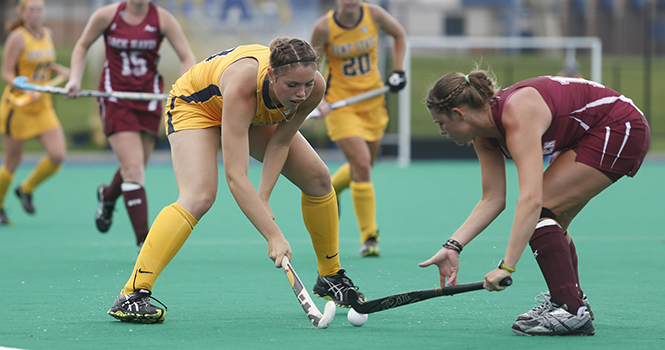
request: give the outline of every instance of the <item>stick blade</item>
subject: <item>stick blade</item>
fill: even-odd
[[[29,89],[28,82],[28,77],[26,76],[17,76],[13,81],[13,85],[18,88],[21,89]]]
[[[317,328],[322,329],[328,328],[333,321],[334,318],[336,313],[336,306],[334,302],[332,301],[328,301],[325,306],[323,314],[321,318],[316,325]]]
[[[347,291],[347,297],[353,309],[359,313],[369,313],[366,311],[368,311],[366,307],[363,306],[364,302],[358,298],[358,292],[356,289],[352,288]]]

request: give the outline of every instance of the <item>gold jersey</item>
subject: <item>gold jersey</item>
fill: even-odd
[[[328,19],[329,35],[326,56],[328,63],[325,74],[327,84],[326,99],[329,103],[344,99],[364,92],[382,87],[383,83],[378,67],[378,29],[374,22],[367,4],[362,3],[360,20],[353,28],[342,27],[337,20],[335,10],[329,11],[327,15]],[[365,111],[383,106],[385,100],[382,94],[374,98],[352,105],[354,110]]]
[[[168,98],[165,122],[167,134],[180,130],[202,128],[221,125],[222,111],[224,102],[218,85],[222,74],[229,65],[243,58],[252,58],[258,60],[259,66],[256,80],[257,86],[256,96],[257,102],[257,109],[251,125],[270,125],[279,123],[292,117],[297,111],[290,109],[284,109],[282,105],[275,106],[269,95],[269,81],[267,75],[268,71],[270,52],[270,48],[260,45],[245,45],[220,52],[195,65],[175,82]]]
[[[16,28],[22,35],[24,39],[25,47],[18,57],[15,69],[17,76],[24,76],[28,77],[28,82],[42,85],[49,81],[51,76],[51,66],[55,61],[56,55],[53,43],[51,38],[47,31],[43,29],[43,34],[41,38],[37,38],[23,27]],[[25,106],[26,110],[38,111],[43,108],[52,106],[51,98],[51,94],[43,94],[38,100]],[[17,89],[12,89],[10,85],[5,88],[5,93],[10,92],[17,96],[21,95],[23,92]]]
[[[8,101],[8,95],[13,94],[17,97],[24,93],[20,90],[7,84],[3,93],[2,102],[0,106],[0,131],[17,139],[25,139],[37,136],[52,128],[61,126],[53,108],[51,95],[47,93],[42,94],[37,100],[22,107],[15,106]],[[37,38],[22,26],[16,29],[24,37],[25,47],[18,57],[15,69],[17,76],[28,76],[28,82],[36,84],[44,84],[50,79],[52,66],[56,59],[56,55],[52,39],[45,29],[41,38]]]

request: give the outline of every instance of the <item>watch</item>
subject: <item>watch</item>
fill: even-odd
[[[497,268],[506,270],[512,273],[513,273],[517,270],[514,268],[508,267],[508,266],[504,264],[504,259],[502,259],[499,263],[498,267]]]

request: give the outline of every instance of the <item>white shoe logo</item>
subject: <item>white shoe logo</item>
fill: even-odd
[[[149,25],[150,24],[146,24],[145,28],[144,26],[144,31],[153,33],[157,31],[157,28]]]

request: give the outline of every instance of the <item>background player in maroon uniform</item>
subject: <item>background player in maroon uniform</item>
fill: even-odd
[[[442,77],[429,92],[426,103],[434,122],[438,124],[440,131],[458,144],[473,142],[481,167],[482,197],[468,218],[436,254],[419,266],[438,265],[441,285],[458,285],[459,255],[463,247],[484,230],[505,207],[506,195],[505,156],[513,159],[518,172],[519,194],[510,237],[504,258],[496,269],[485,275],[485,288],[491,291],[505,289],[498,282],[512,274],[528,242],[549,287],[549,293],[542,293],[545,302],[518,317],[511,330],[520,335],[592,335],[596,333],[592,321],[594,316],[579,285],[576,249],[567,230],[572,220],[593,197],[625,175],[634,176],[648,151],[650,140],[650,129],[642,113],[630,99],[600,84],[579,78],[555,77],[541,77],[525,80],[496,93],[494,81],[483,71],[474,71],[469,74],[451,73]],[[559,155],[543,173],[543,157],[560,150]]]
[[[71,77],[66,88],[73,92],[80,89],[88,51],[93,42],[100,36],[104,36],[106,56],[99,86],[100,91],[129,91],[161,93],[163,85],[162,78],[157,69],[161,41],[166,36],[181,60],[180,74],[184,73],[196,62],[182,29],[172,14],[146,0],[129,0],[103,7],[94,12],[74,48],[71,61]],[[100,185],[98,189],[99,208],[95,216],[97,227],[102,232],[106,232],[110,227],[116,199],[122,194],[135,232],[137,245],[140,249],[148,232],[148,220],[146,194],[143,187],[145,168],[154,147],[163,109],[163,101],[137,101],[99,98],[100,112],[108,140],[120,162],[120,167],[109,185]]]

